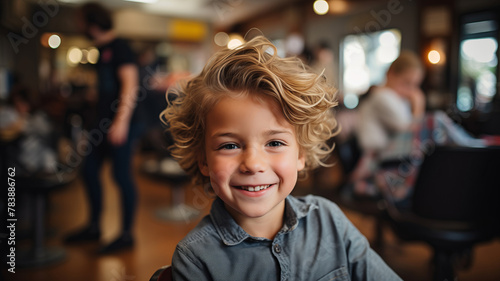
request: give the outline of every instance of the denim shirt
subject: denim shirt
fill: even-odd
[[[302,198],[286,197],[284,225],[273,240],[251,236],[239,226],[225,209],[223,201],[218,198],[214,201],[210,213],[177,245],[172,262],[174,280],[232,280],[333,280],[337,281],[350,280],[401,280],[369,246],[368,241],[349,221],[335,203],[320,197],[310,195]]]

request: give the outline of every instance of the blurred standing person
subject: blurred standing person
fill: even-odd
[[[113,176],[121,191],[122,221],[122,232],[115,240],[99,249],[99,253],[105,254],[132,247],[134,243],[132,232],[133,221],[137,199],[136,187],[131,172],[131,160],[135,141],[140,135],[142,125],[137,120],[135,112],[138,87],[138,71],[135,55],[125,40],[118,38],[113,30],[113,24],[110,11],[96,3],[89,3],[84,5],[78,10],[77,19],[79,29],[84,34],[98,47],[100,54],[99,60],[96,66],[98,81],[98,95],[96,124],[92,127],[102,133],[102,138],[95,137],[88,142],[92,152],[87,156],[83,169],[83,176],[90,205],[90,216],[88,224],[81,230],[67,237],[65,242],[99,241],[101,234],[100,219],[102,211],[102,187],[99,178],[102,165],[106,157],[111,157]]]

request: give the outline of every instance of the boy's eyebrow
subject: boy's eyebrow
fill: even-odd
[[[265,133],[265,135],[270,136],[281,134],[286,134],[293,135],[293,132],[290,130],[285,129],[283,130],[270,130]]]
[[[264,133],[265,136],[272,136],[282,134],[288,134],[293,136],[293,132],[290,130],[285,129],[281,130],[269,130]],[[215,138],[220,137],[237,137],[238,135],[238,134],[230,132],[219,132],[221,133],[216,133],[211,136],[211,137]]]
[[[236,137],[237,135],[233,133],[227,132],[223,132],[221,133],[216,133],[211,136],[212,138],[223,137]]]

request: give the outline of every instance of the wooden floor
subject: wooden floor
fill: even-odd
[[[3,271],[4,279],[9,280],[52,281],[64,280],[107,281],[147,280],[157,268],[170,263],[175,246],[182,237],[193,228],[202,216],[192,221],[169,222],[156,218],[155,211],[168,205],[171,195],[168,184],[151,178],[140,172],[139,166],[143,159],[143,155],[136,155],[134,165],[134,171],[139,189],[139,202],[135,226],[136,243],[134,249],[114,255],[100,256],[95,254],[98,245],[92,243],[73,246],[62,245],[60,241],[65,234],[82,226],[86,221],[87,205],[82,183],[80,179],[69,186],[50,195],[47,218],[48,232],[52,234],[48,242],[48,246],[63,246],[67,255],[65,260],[59,263],[39,268],[16,268],[16,274]],[[386,261],[404,280],[415,281],[430,280],[430,263],[431,251],[426,245],[418,243],[404,243],[397,240],[387,228],[384,233],[386,244],[382,256]],[[475,247],[472,268],[459,272],[459,280],[466,281],[495,281],[500,280],[500,240]],[[115,185],[110,178],[109,165],[106,165],[103,172],[105,207],[102,223],[103,229],[102,241],[108,241],[118,234],[121,216],[117,199],[119,195]],[[188,186],[186,190],[186,203],[202,211],[203,215],[208,213],[212,199],[207,196],[200,187]],[[346,214],[351,220],[369,240],[373,239],[373,219],[345,209]],[[301,193],[308,193],[308,184],[302,183],[297,191]],[[330,175],[336,175],[334,170]]]

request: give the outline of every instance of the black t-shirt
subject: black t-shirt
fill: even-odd
[[[118,75],[118,68],[126,64],[136,64],[136,56],[126,41],[122,39],[116,39],[111,42],[99,48],[100,56],[97,64],[98,86],[98,100],[97,109],[99,119],[106,118],[113,119],[118,109],[120,97],[121,84]]]

